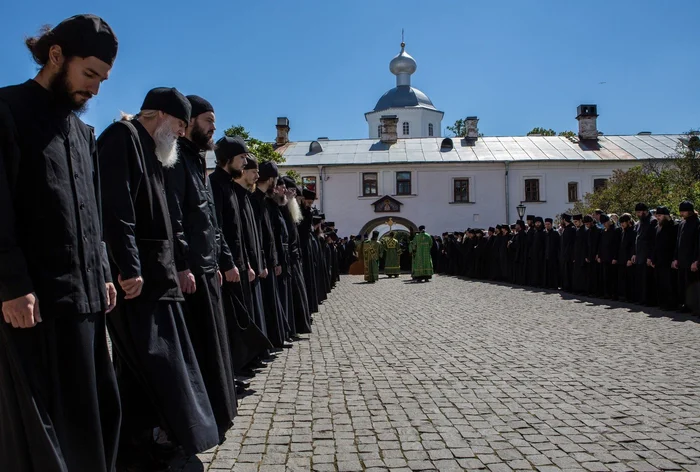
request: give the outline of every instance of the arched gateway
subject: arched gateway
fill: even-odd
[[[358,235],[370,234],[375,229],[383,226],[389,228],[399,229],[398,226],[404,226],[407,230],[416,232],[418,230],[418,226],[408,219],[398,216],[385,216],[376,218],[369,221],[364,225]]]

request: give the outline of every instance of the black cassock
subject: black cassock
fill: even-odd
[[[272,345],[255,323],[252,317],[254,309],[250,284],[248,277],[248,258],[244,245],[238,200],[235,194],[230,174],[218,166],[209,176],[210,183],[216,209],[216,214],[222,233],[231,252],[234,263],[239,270],[241,281],[237,283],[233,283],[224,281],[222,288],[223,303],[226,316],[229,336],[231,344],[232,364],[235,371],[241,369],[257,357],[264,354]]]
[[[600,243],[601,231],[596,225],[592,225],[588,231],[588,253],[587,257],[589,261],[587,265],[588,275],[588,293],[592,296],[598,296],[602,295],[601,285],[600,281],[602,277],[601,273],[602,269],[601,264],[598,263],[596,259]]]
[[[551,289],[559,289],[560,279],[559,275],[560,271],[560,261],[559,261],[561,237],[559,233],[554,229],[544,232],[545,243],[544,258],[544,277],[543,279],[544,287]]]
[[[671,268],[674,258],[675,248],[677,240],[678,226],[672,221],[667,220],[658,224],[656,230],[656,234],[653,253],[651,258],[654,265],[655,289],[657,300],[659,307],[665,310],[672,310],[676,309],[678,304],[677,295],[677,278],[676,269]]]
[[[321,246],[318,233],[314,231],[311,237],[312,251],[313,249],[314,264],[312,268],[315,272],[316,281],[319,304],[326,300],[330,289],[328,286],[328,280],[325,261],[325,254]]]
[[[572,278],[573,286],[573,291],[577,293],[586,293],[588,289],[588,266],[590,264],[586,262],[586,258],[590,257],[588,241],[588,230],[583,224],[576,231],[573,255],[573,274]]]
[[[513,283],[521,285],[526,285],[527,281],[527,265],[528,261],[527,254],[527,235],[525,231],[519,231],[512,239],[511,249],[513,252],[513,262],[512,266],[513,274]]]
[[[698,287],[699,283],[699,272],[695,272],[691,271],[691,265],[700,258],[698,250],[699,245],[700,227],[700,222],[696,214],[692,213],[689,217],[685,219],[679,224],[676,248],[674,259],[678,261],[678,292],[684,311],[693,311],[697,312],[700,304]]]
[[[621,240],[621,229],[613,226],[602,231],[600,237],[600,242],[598,248],[598,257],[600,260],[601,280],[601,292],[605,298],[616,299],[618,295],[618,270],[620,266],[618,259],[619,255],[619,248]]]
[[[635,252],[635,296],[638,303],[645,305],[651,305],[655,304],[656,298],[654,290],[654,269],[646,264],[653,254],[657,220],[652,218],[650,214],[646,216],[640,219],[635,228],[636,235]]]
[[[255,278],[249,283],[251,296],[251,302],[252,306],[248,306],[249,312],[257,327],[269,341],[265,310],[262,293],[261,282],[259,275],[266,267],[265,258],[262,249],[262,241],[259,232],[259,227],[256,221],[256,216],[251,203],[251,194],[245,187],[234,181],[233,188],[238,201],[240,212],[241,228],[241,232],[243,240],[243,245],[246,252],[248,263],[255,273]]]
[[[532,242],[530,248],[528,267],[528,280],[530,285],[536,287],[544,287],[544,278],[545,272],[544,268],[545,260],[546,235],[543,228],[539,229],[535,227],[532,231]]]
[[[511,277],[510,258],[510,251],[508,243],[511,241],[511,236],[509,233],[502,236],[502,240],[499,249],[499,280],[501,280],[509,282]]]
[[[573,278],[574,249],[576,238],[576,228],[571,222],[565,226],[561,235],[561,248],[559,260],[560,264],[560,280],[561,288],[565,291],[574,291]]]
[[[234,267],[230,250],[221,234],[216,218],[216,210],[210,186],[206,177],[206,161],[194,143],[186,138],[179,138],[179,161],[172,167],[165,170],[166,187],[175,243],[175,261],[178,272],[190,270],[195,277],[196,289],[194,293],[185,295],[185,318],[221,436],[230,428],[237,411],[237,405],[229,337],[223,306],[218,271],[225,272]]]
[[[285,315],[280,299],[275,268],[279,264],[274,232],[265,195],[260,189],[256,189],[252,194],[250,199],[262,243],[262,251],[268,273],[267,277],[261,279],[261,285],[268,338],[275,348],[282,348],[287,336],[285,324]]]
[[[315,259],[314,255],[312,225],[312,214],[310,208],[302,207],[302,212],[303,218],[299,225],[299,237],[302,254],[302,266],[305,284],[307,291],[307,298],[310,314],[318,312],[319,297],[318,290],[318,285],[316,279]]]
[[[535,280],[536,278],[533,265],[534,265],[535,254],[533,253],[534,247],[535,238],[536,230],[534,225],[527,228],[526,235],[526,285],[535,286]]]
[[[498,260],[499,249],[502,239],[500,235],[494,234],[488,238],[486,247],[487,249],[487,264],[484,276],[491,280],[498,280],[499,258]]]
[[[99,172],[94,136],[91,129],[69,111],[56,108],[50,93],[32,79],[23,84],[0,89],[0,301],[9,301],[33,292],[39,301],[43,321],[33,328],[14,328],[0,316],[0,470],[10,472],[47,471],[51,472],[80,471],[108,472],[114,469],[121,416],[116,379],[107,348],[105,322],[106,299],[105,283],[112,280],[102,239]]]
[[[298,334],[306,334],[311,332],[311,311],[310,313],[307,291],[302,264],[303,253],[300,246],[301,242],[298,229],[287,206],[280,208],[286,224],[289,237],[289,251],[291,275],[291,289],[293,301],[293,310],[295,318],[295,326]]]
[[[174,261],[172,228],[166,197],[162,166],[155,154],[155,143],[144,127],[135,119],[132,130],[121,122],[114,123],[103,132],[98,141],[103,189],[105,239],[108,247],[113,278],[127,280],[141,275],[144,281],[141,295],[127,301],[118,285],[118,305],[108,320],[124,413],[121,454],[128,454],[133,447],[143,445],[151,428],[159,426],[165,430],[171,440],[182,445],[188,455],[208,449],[219,442],[218,430],[180,304],[184,299],[180,290]]]
[[[268,208],[275,238],[278,262],[281,267],[281,272],[277,279],[279,295],[285,317],[285,326],[288,336],[296,336],[297,334],[292,288],[292,274],[289,251],[289,233],[288,228],[280,207],[273,199],[267,197],[266,201]]]
[[[621,229],[620,235],[621,237],[617,261],[618,281],[618,295],[629,302],[635,301],[635,292],[634,288],[635,272],[635,265],[628,266],[628,261],[630,264],[635,253],[635,239],[636,235],[633,226],[626,229]]]

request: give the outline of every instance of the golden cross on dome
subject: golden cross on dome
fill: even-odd
[[[391,231],[391,229],[395,223],[394,223],[392,218],[390,217],[388,221],[385,222],[386,225],[389,226],[389,230]]]

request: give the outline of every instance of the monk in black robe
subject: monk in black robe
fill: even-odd
[[[525,233],[526,235],[526,281],[524,285],[535,286],[535,276],[534,271],[536,263],[534,260],[536,256],[534,252],[535,235],[536,231],[535,226],[535,215],[528,215],[526,218],[527,229]]]
[[[262,243],[262,250],[266,272],[265,276],[261,278],[261,286],[263,298],[263,304],[265,312],[268,338],[276,348],[291,347],[291,344],[286,342],[288,337],[284,313],[279,294],[277,278],[281,273],[281,265],[279,264],[274,232],[268,207],[266,201],[266,191],[279,174],[273,162],[264,162],[259,167],[254,158],[249,157],[243,173],[252,173],[259,176],[250,200],[252,206]]]
[[[559,288],[560,280],[559,276],[560,268],[560,263],[559,259],[560,251],[561,237],[559,233],[553,226],[553,218],[545,218],[545,228],[544,273],[543,283],[545,288],[557,290]]]
[[[3,472],[74,471],[109,472],[114,470],[121,415],[117,385],[106,342],[105,313],[115,308],[116,294],[103,241],[99,166],[93,132],[76,115],[98,91],[102,80],[107,79],[117,52],[117,40],[108,24],[94,15],[80,15],[66,20],[42,36],[25,41],[41,70],[33,80],[0,89],[0,301],[3,315],[0,319],[0,468]]]
[[[597,260],[599,246],[600,242],[601,232],[596,223],[598,222],[588,215],[584,219],[584,223],[588,231],[588,253],[586,257],[587,265],[588,280],[587,291],[590,296],[598,296],[602,295],[601,286],[601,267]]]
[[[517,220],[516,225],[519,229],[511,241],[510,248],[513,254],[513,262],[512,266],[513,274],[513,283],[520,285],[526,285],[527,281],[527,265],[528,261],[527,250],[527,234],[525,228],[525,222],[521,220]]]
[[[635,243],[636,235],[634,229],[634,224],[629,214],[623,214],[619,220],[621,231],[621,238],[617,260],[618,272],[618,291],[619,297],[628,302],[635,302],[635,297],[634,283],[635,275],[635,270],[633,261],[635,253]]]
[[[621,240],[621,230],[615,226],[609,216],[605,214],[600,214],[600,223],[604,224],[604,229],[601,233],[596,262],[600,266],[601,282],[601,291],[604,298],[616,300],[618,295],[617,282],[618,284],[618,277],[617,273],[619,265],[617,260],[619,253],[619,247]]]
[[[313,217],[311,207],[316,196],[315,192],[307,189],[299,189],[303,194],[299,197],[302,214],[302,220],[299,224],[299,231],[300,245],[302,252],[302,266],[307,292],[307,299],[309,306],[309,310],[311,314],[318,312],[319,298],[317,291],[317,283],[315,273],[312,239]]]
[[[669,208],[662,206],[656,209],[655,215],[658,223],[656,229],[656,235],[654,245],[654,249],[651,258],[654,271],[655,281],[655,290],[659,307],[665,311],[671,311],[676,309],[678,305],[677,288],[677,276],[675,273],[676,269],[672,267],[677,239],[678,226],[671,218]]]
[[[221,286],[224,272],[227,281],[232,282],[237,277],[231,253],[222,235],[216,219],[216,210],[210,186],[206,177],[206,162],[203,154],[214,147],[212,138],[215,127],[214,110],[210,103],[201,97],[190,95],[188,99],[193,109],[185,137],[179,138],[179,159],[175,165],[165,170],[166,187],[175,243],[175,261],[181,287],[185,297],[185,319],[222,439],[231,426],[237,411],[237,405],[229,337],[222,301]]]
[[[680,311],[685,312],[697,311],[699,305],[698,292],[699,279],[698,265],[700,241],[700,221],[692,203],[684,200],[679,207],[679,213],[683,219],[679,225],[676,249],[672,265],[678,270],[678,288]]]
[[[528,276],[529,284],[534,287],[544,287],[544,278],[545,273],[544,267],[545,261],[545,257],[546,235],[544,231],[544,223],[542,217],[537,216],[534,220],[534,226],[532,232],[528,231],[528,236],[532,238],[530,247],[528,271]]]
[[[562,224],[563,228],[561,236],[560,253],[560,285],[563,291],[574,291],[573,278],[574,250],[576,236],[576,228],[572,221],[572,216],[566,213],[562,215]]]
[[[226,314],[229,337],[231,342],[232,362],[235,373],[244,372],[245,367],[255,359],[266,354],[267,350],[273,347],[253,319],[255,308],[251,291],[251,284],[257,277],[249,262],[239,204],[232,179],[232,173],[242,171],[248,152],[245,142],[241,138],[223,137],[216,144],[217,167],[209,176],[210,182],[219,223],[224,237],[233,257],[234,267],[238,272],[238,281],[224,281],[222,288],[224,310]]]
[[[588,266],[589,262],[586,260],[590,257],[589,253],[588,236],[588,229],[583,223],[583,215],[574,215],[573,219],[576,230],[573,252],[573,268],[572,283],[574,293],[581,294],[586,294],[588,289]]]
[[[636,234],[634,263],[635,269],[635,297],[637,302],[642,305],[651,306],[656,303],[656,295],[654,289],[654,274],[651,258],[653,254],[656,231],[657,221],[651,217],[646,204],[642,203],[638,203],[635,209],[638,219],[635,229]]]
[[[181,445],[189,456],[220,443],[220,436],[185,322],[181,304],[184,300],[179,284],[173,253],[173,235],[165,188],[164,168],[173,166],[177,159],[177,136],[183,136],[190,118],[191,106],[188,100],[173,88],[156,88],[148,93],[138,114],[132,119],[126,117],[107,128],[98,140],[103,192],[105,238],[109,252],[113,279],[119,280],[117,309],[108,319],[124,414],[120,458],[128,466],[151,467],[152,429],[159,426],[175,445]]]

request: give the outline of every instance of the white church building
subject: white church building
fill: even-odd
[[[368,139],[343,140],[289,141],[289,119],[278,117],[276,149],[287,161],[279,167],[281,171],[294,170],[302,176],[302,185],[318,192],[316,206],[339,227],[342,235],[365,233],[377,228],[384,231],[389,217],[397,224],[396,228],[415,228],[422,224],[432,234],[514,222],[518,217],[516,208],[523,204],[527,214],[551,218],[568,209],[585,194],[606,183],[615,169],[627,169],[643,162],[674,156],[680,136],[643,134],[627,136],[602,135],[597,128],[597,105],[583,105],[577,108],[578,136],[574,138],[558,136],[522,136],[480,137],[477,117],[468,117],[466,137],[441,138],[443,112],[436,108],[426,94],[411,86],[411,76],[417,69],[416,61],[406,52],[402,43],[400,53],[390,62],[390,70],[396,77],[396,86],[384,94],[373,109],[365,114],[368,127]]]

